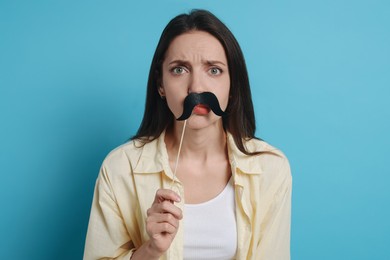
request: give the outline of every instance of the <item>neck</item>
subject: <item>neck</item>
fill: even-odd
[[[226,134],[223,129],[222,122],[202,129],[192,129],[187,127],[185,130],[182,146],[180,157],[184,160],[189,158],[193,161],[202,161],[204,162],[212,158],[215,159],[216,157],[225,156],[226,152]],[[167,133],[166,138],[167,149],[168,149],[171,159],[176,158],[178,149],[179,147],[181,134],[183,130],[183,123],[176,123],[172,130]]]

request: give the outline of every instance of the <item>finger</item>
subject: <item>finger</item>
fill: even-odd
[[[169,213],[173,215],[176,219],[182,219],[182,210],[172,203],[173,202],[168,201],[164,201],[155,205],[155,208],[158,213]]]
[[[169,201],[164,201],[160,203],[154,203],[151,208],[148,209],[147,212],[146,211],[148,217],[153,215],[156,214],[165,214],[165,213],[173,215],[176,219],[180,219],[179,220],[183,218],[182,210]]]
[[[180,202],[181,198],[180,197],[177,193],[171,190],[167,189],[158,189],[156,193],[154,203],[158,203],[163,201],[168,200],[176,202]]]
[[[149,234],[152,236],[159,235],[163,233],[167,233],[172,234],[176,233],[177,229],[177,228],[166,222],[162,222],[164,223],[156,223],[148,228],[150,232]]]
[[[149,217],[146,219],[147,225],[152,225],[155,223],[162,223],[166,222],[177,228],[179,227],[179,220],[172,215],[172,214],[167,213],[161,214],[154,214]]]

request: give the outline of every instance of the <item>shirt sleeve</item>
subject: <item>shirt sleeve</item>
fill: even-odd
[[[114,194],[106,168],[103,165],[96,182],[94,195],[88,228],[84,252],[84,260],[111,259],[124,259],[129,260],[135,250],[131,238],[128,233],[126,228]]]
[[[279,177],[280,175],[279,187],[274,195],[274,200],[266,218],[267,222],[264,226],[266,227],[264,231],[263,238],[259,243],[256,251],[257,253],[256,259],[279,260],[290,260],[290,240],[291,218],[291,206],[292,184],[292,180],[289,163],[287,159],[284,159],[283,163],[280,169]]]

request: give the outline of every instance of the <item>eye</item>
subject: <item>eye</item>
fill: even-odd
[[[179,67],[175,67],[171,69],[171,72],[176,75],[179,75],[185,73],[185,71],[184,67],[178,66]]]
[[[222,73],[222,70],[220,68],[214,67],[210,69],[209,72],[213,75],[218,75]]]

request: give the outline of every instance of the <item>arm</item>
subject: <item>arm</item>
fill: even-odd
[[[158,190],[156,194],[152,207],[148,210],[148,216],[146,222],[147,232],[151,239],[143,244],[136,250],[134,247],[133,241],[128,232],[114,195],[107,169],[103,166],[101,170],[96,184],[88,229],[84,253],[84,260],[109,259],[158,259],[168,249],[176,234],[179,222],[182,217],[182,211],[172,203],[172,202],[181,200],[176,193],[168,190]],[[129,221],[134,223],[136,221]]]
[[[175,192],[165,189],[159,189],[156,193],[154,201],[151,207],[147,212],[146,229],[150,239],[137,249],[131,258],[132,260],[145,259],[153,260],[158,258],[168,250],[177,232],[179,226],[179,222],[182,218],[182,212],[178,207],[174,205],[174,201],[179,202],[180,198]]]
[[[131,238],[128,233],[126,228],[112,189],[110,181],[106,168],[103,166],[100,171],[99,176],[96,182],[94,195],[91,210],[84,252],[84,260],[93,260],[100,259],[104,257],[107,259],[129,259],[134,251],[135,250]]]
[[[264,232],[256,250],[257,254],[256,259],[279,260],[290,260],[290,239],[291,217],[291,206],[292,180],[289,165],[287,159],[285,159],[281,168],[281,172],[280,176],[282,177],[279,182],[279,187],[273,197],[274,199],[270,208],[267,213],[266,217],[267,221],[263,227]]]

